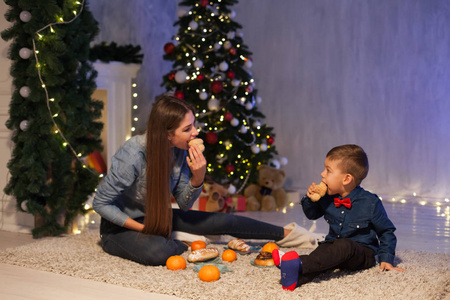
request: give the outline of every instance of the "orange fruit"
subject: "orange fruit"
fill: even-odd
[[[266,252],[273,253],[271,252],[275,249],[279,249],[278,245],[272,242],[268,242],[270,243],[265,244],[262,249],[262,252]]]
[[[194,251],[200,249],[206,248],[206,243],[203,241],[199,241],[201,240],[192,242],[191,246],[191,250]]]
[[[167,259],[166,264],[167,269],[172,270],[186,269],[186,261],[182,256],[176,255],[174,256],[172,256]]]
[[[222,260],[224,261],[231,262],[235,260],[236,260],[237,257],[236,252],[231,249],[228,249],[224,251],[222,255]]]
[[[200,280],[207,282],[215,281],[219,279],[220,277],[220,271],[216,266],[212,265],[204,265],[199,271],[198,275]]]

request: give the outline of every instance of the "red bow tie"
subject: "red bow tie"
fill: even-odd
[[[350,198],[341,199],[337,198],[334,198],[334,203],[336,207],[340,207],[341,205],[345,206],[345,207],[350,209],[351,207],[351,202]]]

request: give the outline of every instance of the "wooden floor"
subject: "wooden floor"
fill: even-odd
[[[22,267],[0,264],[0,299],[106,299],[111,300],[127,298],[137,299],[178,299],[177,297],[154,294],[113,285],[28,269]],[[450,254],[450,203],[444,203],[440,206],[430,205],[421,205],[417,203],[386,202],[384,205],[388,215],[397,228],[396,233],[398,241],[396,250],[410,250],[436,252]],[[291,222],[295,222],[308,229],[315,224],[315,232],[324,233],[329,229],[324,219],[320,219],[314,222],[305,218],[298,203],[279,212],[242,212],[237,214],[250,217],[281,226]],[[0,250],[35,242],[30,235],[0,231]],[[91,229],[98,229],[99,223],[99,218],[97,214],[93,213],[88,220],[83,220],[82,224]],[[447,295],[446,300],[450,300],[450,295]]]
[[[384,201],[383,204],[389,217],[397,229],[395,233],[397,237],[397,250],[405,250],[426,251],[450,254],[450,203],[444,203],[440,206],[430,205],[432,204],[422,205],[418,202],[411,203],[389,202]],[[315,232],[328,233],[328,225],[322,218],[314,222],[306,218],[303,213],[299,204],[293,206],[286,208],[284,212],[275,213],[251,212],[243,212],[238,215],[247,216],[281,226],[291,222],[295,222],[304,227],[309,229],[315,222],[316,228]]]

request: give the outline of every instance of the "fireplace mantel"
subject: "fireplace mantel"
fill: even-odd
[[[139,64],[126,64],[119,62],[101,63],[103,62],[95,62],[93,65],[98,74],[96,82],[98,90],[107,90],[107,128],[103,128],[107,130],[106,162],[109,170],[111,158],[118,149],[125,141],[131,137],[131,127],[132,122],[131,118],[132,102],[132,79],[135,78],[137,73],[140,68]]]

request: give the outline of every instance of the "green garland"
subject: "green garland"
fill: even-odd
[[[94,61],[99,60],[103,62],[119,61],[127,64],[130,63],[135,63],[142,64],[143,54],[138,54],[142,47],[130,45],[119,46],[114,42],[108,44],[105,42],[100,43],[102,44],[94,45],[90,50],[89,60]]]

